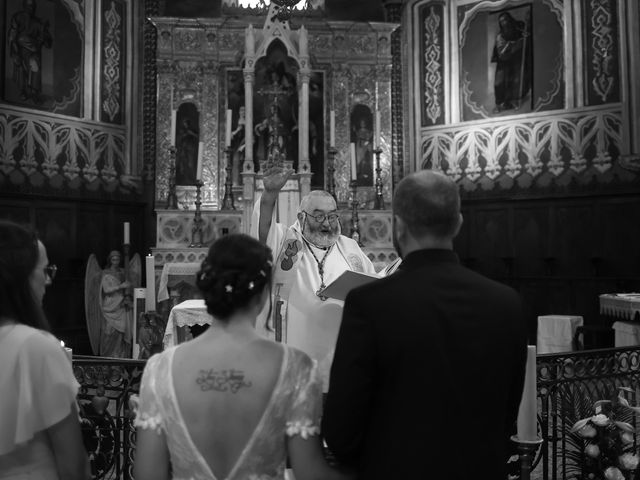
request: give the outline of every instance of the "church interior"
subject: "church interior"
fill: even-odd
[[[573,478],[581,459],[561,455],[571,441],[568,429],[571,398],[596,397],[620,385],[640,389],[640,197],[640,11],[637,0],[243,0],[0,0],[0,216],[35,227],[58,271],[44,298],[44,308],[54,334],[73,349],[74,368],[91,411],[94,478],[131,478],[132,427],[121,422],[128,417],[126,398],[140,377],[141,345],[124,355],[106,355],[99,344],[91,300],[94,277],[109,266],[115,249],[132,285],[134,339],[151,327],[159,349],[172,308],[198,296],[192,279],[213,240],[230,233],[248,233],[253,206],[264,187],[261,177],[271,161],[295,170],[280,194],[277,214],[283,223],[293,223],[300,199],[312,190],[325,189],[337,200],[343,234],[355,238],[379,271],[398,258],[392,236],[394,186],[407,174],[428,168],[445,173],[459,185],[464,223],[453,247],[464,266],[515,288],[523,298],[530,345],[538,343],[538,432],[544,445],[523,456],[536,478]],[[519,35],[522,51],[507,60],[499,53]],[[203,326],[192,324],[192,330],[175,329],[180,342]]]

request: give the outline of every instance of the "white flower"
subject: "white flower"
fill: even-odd
[[[634,440],[634,436],[630,433],[626,432],[621,435],[621,439],[624,444],[628,444],[633,442]]]
[[[587,455],[593,458],[597,458],[600,454],[600,450],[597,444],[590,444],[586,446],[585,451],[586,455]]]
[[[592,426],[591,425],[587,425],[578,430],[577,433],[584,438],[593,438],[595,437],[597,433],[596,429]]]
[[[608,425],[610,421],[608,417],[606,415],[602,414],[598,414],[591,417],[591,420],[595,425],[600,426],[604,426]]]
[[[627,452],[621,455],[618,459],[621,467],[626,470],[635,470],[638,466],[639,460],[640,460],[638,456]]]
[[[614,467],[609,467],[604,471],[604,476],[606,480],[625,480],[624,476],[620,470],[618,468]]]

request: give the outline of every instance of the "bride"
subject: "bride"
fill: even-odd
[[[329,467],[323,456],[319,434],[322,394],[322,387],[315,362],[302,352],[262,337],[254,329],[257,316],[270,297],[272,258],[270,249],[249,236],[241,234],[224,236],[212,245],[198,275],[197,282],[213,321],[210,328],[195,339],[171,348],[149,359],[143,375],[135,422],[137,433],[135,476],[137,480],[157,479],[232,480],[283,480],[287,456],[297,480],[318,479],[345,479],[349,477]]]

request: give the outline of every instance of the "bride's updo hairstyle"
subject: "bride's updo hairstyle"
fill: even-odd
[[[197,276],[197,286],[200,290],[204,298],[208,313],[220,320],[225,320],[238,310],[247,306],[254,297],[261,295],[265,287],[270,284],[273,263],[271,249],[257,240],[245,234],[231,234],[222,237],[212,244]]]

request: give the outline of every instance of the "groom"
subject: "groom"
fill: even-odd
[[[431,171],[422,171],[408,176],[398,184],[393,201],[394,241],[403,261],[395,274],[351,291],[346,299],[332,367],[322,426],[326,444],[340,462],[355,467],[362,479],[377,480],[425,478],[467,480],[473,478],[506,479],[509,435],[515,423],[523,385],[526,354],[526,337],[520,298],[515,291],[463,267],[453,251],[453,240],[462,225],[457,185],[445,175]]]

